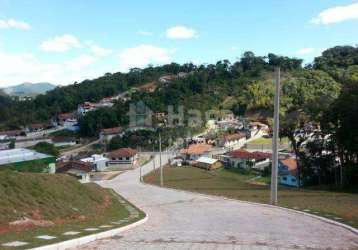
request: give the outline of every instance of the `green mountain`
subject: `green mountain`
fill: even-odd
[[[56,85],[54,85],[50,83],[45,82],[37,83],[32,83],[26,82],[21,84],[5,88],[3,90],[6,94],[11,95],[30,95],[43,94],[47,92],[56,88]]]

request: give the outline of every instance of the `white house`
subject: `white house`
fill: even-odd
[[[234,134],[229,134],[224,136],[219,143],[219,145],[227,149],[228,150],[235,150],[240,148],[243,147],[246,142],[246,134],[244,133],[236,133]]]
[[[180,150],[181,155],[183,156],[184,160],[194,161],[201,157],[201,156],[205,156],[209,157],[211,155],[209,155],[212,148],[212,146],[208,144],[203,143],[199,143],[197,144],[192,144],[190,145],[186,148]]]
[[[252,169],[262,170],[266,167],[270,165],[271,161],[271,154],[257,151],[253,152],[249,152],[245,150],[237,150],[226,153],[225,155],[221,155],[220,158],[224,163],[226,167],[233,168],[240,168],[247,169],[254,168]]]
[[[102,155],[97,154],[93,154],[92,156],[85,158],[81,159],[80,161],[89,163],[92,165],[92,169],[96,170],[97,171],[105,171],[107,168],[107,162],[110,160]]]
[[[137,165],[138,167],[139,160],[138,162],[139,158],[137,151],[133,149],[129,148],[120,148],[109,153],[107,156],[109,160],[107,164],[108,169],[113,170],[123,170],[135,168]]]
[[[299,187],[299,185],[297,175],[298,174],[297,169],[297,161],[294,157],[290,157],[279,161],[279,167],[278,165],[279,171],[279,183],[283,185],[291,186],[295,187]]]

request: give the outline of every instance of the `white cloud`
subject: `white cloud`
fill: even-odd
[[[182,26],[174,26],[176,27],[172,27],[166,30],[166,37],[170,39],[190,39],[198,36],[196,31],[193,29],[188,27]]]
[[[64,34],[64,35],[51,38],[43,42],[42,42],[40,46],[41,50],[49,52],[65,52],[73,48],[81,48],[82,46],[79,40],[74,36],[68,34]]]
[[[29,24],[22,21],[18,21],[14,19],[8,19],[6,20],[0,20],[0,29],[14,29],[27,30],[31,29],[31,26]]]
[[[103,48],[99,46],[93,42],[92,41],[88,41],[84,44],[89,47],[90,51],[96,56],[100,57],[104,57],[109,55],[112,54],[112,50],[110,49]]]
[[[232,51],[237,51],[239,48],[236,46],[231,46],[230,49]]]
[[[96,62],[97,60],[98,59],[94,57],[89,55],[81,55],[77,57],[70,60],[66,62],[65,63],[69,70],[78,71],[82,70],[88,66]]]
[[[136,33],[143,36],[152,36],[153,34],[153,33],[146,31],[141,30]]]
[[[101,75],[106,72],[93,65],[97,62],[97,58],[87,55],[83,55],[61,63],[47,63],[40,61],[34,54],[11,54],[0,51],[0,68],[2,69],[0,72],[0,88],[3,87],[24,82],[44,82],[44,81],[63,85],[72,83],[75,81],[81,81],[85,79],[90,79]]]
[[[119,54],[120,63],[119,68],[120,71],[125,72],[132,68],[137,67],[141,68],[146,66],[149,64],[162,64],[170,62],[171,58],[170,55],[174,52],[167,49],[150,45],[140,45],[135,47],[126,49]]]
[[[349,5],[332,7],[322,11],[322,12],[318,13],[320,14],[315,18],[310,21],[315,24],[322,24],[326,25],[334,23],[339,23],[345,21],[354,19],[358,19],[358,2]]]
[[[316,50],[313,48],[303,48],[299,50],[298,49],[297,54],[302,55],[311,54],[315,52]]]

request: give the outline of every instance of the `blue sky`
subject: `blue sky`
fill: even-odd
[[[126,71],[131,67],[144,67],[150,63],[155,65],[172,62],[214,63],[218,60],[227,59],[234,61],[245,51],[252,51],[258,55],[265,55],[270,52],[304,59],[308,63],[323,50],[336,45],[353,45],[358,43],[358,1],[346,0],[307,0],[295,1],[273,0],[261,1],[257,0],[189,1],[185,0],[177,1],[154,0],[150,1],[135,1],[63,0],[59,1],[25,0],[0,0],[0,69],[0,87],[11,85],[26,81],[34,82],[47,81],[57,84],[67,84],[99,76],[106,72]]]

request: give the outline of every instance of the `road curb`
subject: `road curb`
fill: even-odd
[[[62,250],[70,248],[72,248],[98,240],[108,238],[138,226],[145,223],[148,219],[148,215],[146,214],[144,218],[131,224],[122,227],[109,230],[95,234],[93,234],[65,241],[59,242],[54,244],[33,248],[31,249],[33,250]]]
[[[350,226],[330,219],[316,215],[311,214],[306,212],[284,207],[276,206],[268,204],[252,202],[235,199],[230,198],[222,196],[218,196],[205,194],[200,193],[186,190],[182,190],[173,188],[165,187],[161,187],[156,185],[143,182],[140,182],[144,185],[147,185],[154,186],[158,188],[163,188],[179,192],[189,193],[194,194],[198,194],[204,197],[211,198],[220,198],[226,200],[238,202],[252,205],[261,206],[272,208],[279,209],[289,212],[292,212],[311,217],[325,222],[333,225],[338,226],[350,231],[355,234],[358,235],[358,229],[356,229]]]

